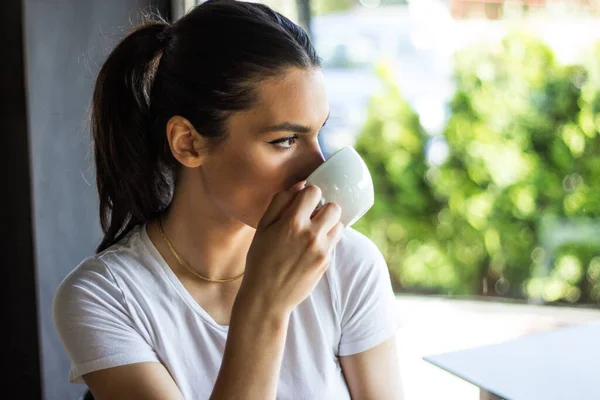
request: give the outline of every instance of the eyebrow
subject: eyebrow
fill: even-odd
[[[267,133],[282,131],[287,131],[300,134],[305,134],[310,133],[311,129],[310,127],[289,122],[285,122],[280,124],[268,127],[260,131],[264,134]],[[322,126],[323,127],[327,122],[330,116],[330,111],[325,121]]]

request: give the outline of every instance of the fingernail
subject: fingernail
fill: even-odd
[[[302,180],[304,181],[301,181],[292,186],[291,190],[300,190],[304,188],[306,184],[306,180]]]

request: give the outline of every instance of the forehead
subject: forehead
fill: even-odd
[[[320,69],[303,70],[294,68],[279,76],[260,81],[255,88],[257,100],[250,113],[253,117],[253,123],[258,125],[266,123],[270,125],[276,123],[288,122],[302,124],[318,129],[324,121],[329,111],[326,89],[324,78]]]

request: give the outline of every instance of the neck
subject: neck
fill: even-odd
[[[178,189],[169,208],[161,218],[163,229],[178,254],[190,268],[202,276],[212,279],[227,279],[238,275],[245,270],[246,257],[256,230],[240,221],[227,216],[203,194],[188,185],[186,190],[183,185]],[[148,223],[148,233],[152,240],[163,255],[171,252],[158,229],[156,220]],[[177,268],[181,272],[186,270],[182,267],[168,262],[173,269]],[[175,259],[170,257],[164,257],[168,260]]]

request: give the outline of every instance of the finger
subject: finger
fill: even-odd
[[[308,185],[298,193],[291,205],[284,214],[283,218],[288,217],[298,218],[301,221],[310,221],[310,217],[314,210],[320,202],[322,195],[321,189],[313,185]]]
[[[263,229],[271,225],[280,219],[283,212],[287,209],[294,199],[299,191],[301,190],[306,181],[301,181],[296,184],[287,190],[275,193],[265,213],[260,221],[257,229]]]
[[[325,202],[323,198],[322,197],[317,206],[313,211],[310,217],[311,219],[322,209],[325,204]]]
[[[317,212],[313,218],[312,217],[313,228],[319,232],[327,233],[339,222],[341,215],[341,210],[340,206],[335,203],[329,202],[317,211]]]
[[[330,260],[334,250],[341,239],[343,235],[345,227],[342,222],[337,222],[331,230],[327,233],[326,238],[327,244],[329,247],[328,255]]]
[[[327,236],[331,245],[333,246],[337,244],[341,238],[344,232],[345,227],[344,226],[342,222],[337,222],[332,229],[328,232]]]

